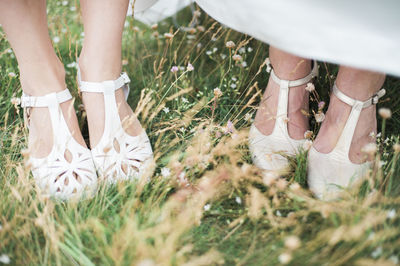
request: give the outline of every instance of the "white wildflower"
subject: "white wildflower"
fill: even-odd
[[[68,68],[77,68],[78,65],[77,62],[72,62],[66,65]]]
[[[183,103],[189,103],[188,99],[184,97],[181,98],[181,99]]]
[[[213,53],[217,52],[218,50],[217,46],[216,48],[215,46],[212,51],[213,51]]]
[[[312,138],[313,134],[313,132],[309,130],[307,130],[304,134],[304,138],[307,139],[308,139]]]
[[[209,49],[207,52],[206,50],[206,55],[211,55],[212,53]]]
[[[382,247],[380,246],[376,248],[371,254],[371,256],[375,259],[381,256],[383,251]]]
[[[169,113],[169,111],[170,111],[168,107],[164,107],[163,110],[165,113]]]
[[[279,262],[282,264],[288,264],[292,259],[292,255],[289,253],[285,253],[287,252],[280,254],[278,258]]]
[[[241,64],[242,67],[244,68],[248,66],[246,61],[243,61]]]
[[[226,59],[227,55],[225,54],[220,54],[220,56],[222,60]]]
[[[8,77],[12,78],[16,77],[16,74],[13,72],[9,72],[8,75]]]
[[[396,216],[396,210],[395,209],[391,209],[387,214],[387,218],[390,219],[394,219]]]
[[[53,38],[53,42],[55,43],[59,43],[60,41],[60,37],[56,36],[54,37]]]
[[[63,2],[62,0],[62,5],[64,6],[68,5],[68,1],[64,0]]]
[[[222,96],[222,92],[218,87],[214,89],[214,93],[215,97],[218,97]]]
[[[291,250],[294,250],[300,247],[301,243],[300,239],[296,236],[290,236],[286,238],[285,242],[285,246]]]
[[[248,52],[252,52],[253,50],[253,48],[252,47],[248,47],[247,50]]]
[[[164,33],[164,37],[167,39],[171,39],[175,36],[171,33]]]
[[[229,86],[233,89],[234,89],[238,86],[234,83],[233,83]]]
[[[313,83],[307,83],[306,87],[304,88],[308,91],[311,92],[315,90],[315,87]]]
[[[378,111],[379,115],[384,119],[388,119],[391,118],[392,114],[391,110],[387,108],[380,108]]]
[[[211,207],[211,205],[210,204],[206,204],[206,206],[205,204],[203,208],[204,210],[205,211],[209,211]]]
[[[165,178],[169,177],[171,174],[170,169],[166,167],[163,167],[161,170],[161,175]]]
[[[315,114],[315,119],[317,123],[322,123],[325,119],[325,114],[323,112],[319,112]]]
[[[188,63],[187,67],[187,71],[193,71],[194,69],[193,65],[190,63]]]
[[[70,11],[76,11],[76,6],[71,6],[70,9]]]
[[[248,113],[246,113],[244,119],[246,121],[250,121],[252,118],[252,114]]]
[[[235,47],[235,43],[233,41],[229,41],[226,43],[226,47],[230,49],[234,48]]]
[[[233,55],[232,58],[233,60],[238,62],[243,60],[242,56],[237,54]]]
[[[235,201],[239,204],[243,203],[242,202],[241,198],[238,196],[235,198]]]
[[[239,50],[240,55],[241,54],[246,53],[246,48],[245,47],[241,47]]]
[[[4,254],[3,254],[1,255],[0,256],[0,263],[5,264],[9,264],[11,261],[10,257],[8,255]]]

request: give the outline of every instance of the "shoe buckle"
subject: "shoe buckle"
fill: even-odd
[[[376,92],[372,97],[371,99],[371,103],[374,105],[376,105],[379,101],[379,96]]]

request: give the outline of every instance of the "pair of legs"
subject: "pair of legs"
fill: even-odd
[[[62,91],[66,88],[64,67],[54,51],[48,32],[46,8],[46,0],[0,0],[0,21],[16,56],[19,65],[21,86],[25,93],[32,96],[42,96],[49,93]],[[81,5],[85,34],[85,38],[79,60],[82,74],[82,80],[96,82],[116,79],[122,71],[121,55],[122,33],[129,0],[82,0]],[[30,127],[29,144],[31,155],[35,157],[45,157],[50,151],[53,145],[51,141],[53,132],[49,124],[50,120],[48,108],[33,108],[30,117]],[[104,127],[104,103],[102,94],[92,93],[82,93],[83,100],[88,118],[91,146],[95,146],[102,136]],[[79,128],[74,108],[71,100],[61,104],[65,119],[72,134],[79,143],[86,146]],[[121,88],[116,93],[117,102],[121,119],[134,115],[125,99]],[[134,117],[132,125],[125,129],[129,135],[138,135],[141,130],[140,122]]]
[[[340,66],[339,72],[336,80],[338,88],[347,95],[357,100],[364,101],[371,97],[374,93],[380,89],[385,79],[384,74],[367,71],[344,66]],[[313,145],[319,152],[326,153],[330,152],[335,146],[344,127],[351,110],[351,107],[338,99],[335,95],[331,95],[329,107],[326,113],[326,117],[316,138]],[[306,85],[290,88],[289,93],[288,116],[288,127],[289,135],[295,139],[303,139],[305,131],[308,129],[308,119],[302,112],[302,110],[308,110],[308,104],[309,94],[305,89]],[[276,75],[281,79],[294,80],[304,77],[310,73],[311,69],[311,61],[285,52],[271,46],[269,54]],[[374,104],[362,111],[356,129],[352,142],[350,153],[350,160],[354,163],[360,163],[366,160],[360,150],[364,145],[372,141],[369,133],[377,131],[376,112],[376,108]],[[255,119],[255,125],[263,134],[267,135],[271,134],[274,127],[279,93],[279,85],[274,82],[269,82],[264,95]]]

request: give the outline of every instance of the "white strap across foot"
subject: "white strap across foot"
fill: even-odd
[[[370,166],[369,162],[361,164],[355,164],[350,161],[349,154],[354,133],[362,110],[372,105],[376,105],[381,97],[385,96],[385,90],[382,89],[366,101],[358,101],[346,95],[338,89],[335,83],[332,89],[333,94],[339,99],[352,107],[350,114],[338,141],[334,149],[330,152],[326,154],[319,152],[312,146],[308,155],[308,182],[310,189],[318,198],[328,200],[336,198],[341,190],[350,186],[366,174],[366,172]]]
[[[287,124],[288,122],[288,104],[289,88],[303,85],[308,83],[314,78],[318,76],[318,66],[316,61],[313,62],[313,68],[309,75],[300,79],[291,81],[278,78],[271,67],[269,59],[267,59],[267,69],[270,73],[273,81],[280,85],[279,98],[278,97],[277,113],[274,128],[270,135],[265,135],[259,131],[254,124],[251,127],[249,135],[249,145],[252,158],[255,165],[264,170],[282,172],[288,167],[288,160],[281,154],[294,155],[301,146],[302,147],[305,141],[304,139],[296,140],[289,136]]]
[[[73,98],[67,88],[61,92],[48,94],[40,97],[30,96],[23,93],[21,100],[21,105],[25,110],[25,119],[27,117],[26,113],[28,112],[27,108],[48,108],[50,116],[53,133],[53,146],[51,152],[45,158],[35,158],[30,156],[27,162],[31,169],[34,178],[38,186],[43,193],[60,200],[67,200],[72,198],[91,197],[95,192],[97,188],[97,176],[89,149],[79,144],[73,137],[70,132],[63,115],[60,104]],[[27,126],[29,127],[29,123],[26,119]]]
[[[105,124],[103,134],[99,142],[91,151],[96,168],[100,177],[104,178],[108,184],[114,184],[120,180],[129,180],[141,178],[148,169],[153,159],[153,153],[148,136],[144,130],[137,136],[131,136],[126,133],[122,125],[118,110],[115,94],[116,90],[123,88],[127,100],[129,91],[129,84],[130,80],[127,74],[123,73],[115,80],[111,80],[100,82],[90,82],[82,81],[79,68],[78,69],[78,81],[81,92],[98,93],[102,93],[104,97],[105,111]]]

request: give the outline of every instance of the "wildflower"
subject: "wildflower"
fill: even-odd
[[[234,83],[233,83],[229,86],[233,89],[234,89],[238,86]]]
[[[281,217],[282,217],[282,215],[280,211],[278,209],[276,212],[276,216]]]
[[[200,17],[201,15],[201,11],[197,10],[193,12],[193,16],[196,17]]]
[[[310,139],[313,135],[313,132],[309,130],[307,130],[304,134],[304,138],[306,139]]]
[[[375,259],[381,256],[383,251],[382,247],[380,246],[376,248],[371,254],[371,256]]]
[[[194,69],[193,65],[190,63],[188,63],[187,70],[188,71],[193,71]]]
[[[12,53],[12,49],[10,47],[8,50],[7,48],[7,53],[11,54]]]
[[[173,73],[175,73],[179,71],[179,70],[178,66],[172,66],[171,71]]]
[[[318,109],[321,110],[324,108],[326,103],[324,101],[320,101],[318,104]]]
[[[233,41],[229,41],[226,43],[226,47],[230,49],[234,48],[236,46],[234,42]]]
[[[139,32],[140,30],[140,28],[136,26],[133,27],[134,32]]]
[[[151,27],[152,30],[157,30],[158,26],[158,24],[153,24]]]
[[[175,36],[173,34],[169,33],[164,33],[164,37],[167,39],[171,39]]]
[[[209,211],[211,207],[211,205],[210,204],[206,204],[206,206],[205,204],[203,208],[204,210],[205,211]]]
[[[0,262],[3,264],[9,264],[11,261],[8,255],[4,254],[0,255]]]
[[[66,65],[68,68],[77,68],[78,64],[76,62],[72,62]]]
[[[203,44],[202,46],[202,43],[198,43],[197,46],[198,49],[202,48]]]
[[[163,110],[165,113],[169,113],[169,111],[170,111],[168,107],[164,107]]]
[[[186,99],[188,98],[183,97],[181,99],[183,103],[188,103],[190,102]]]
[[[242,67],[244,68],[248,66],[246,61],[243,61],[241,64]]]
[[[220,54],[221,59],[223,60],[228,56],[226,54]]]
[[[400,144],[397,143],[393,145],[393,149],[396,153],[400,152]]]
[[[209,49],[207,52],[206,50],[206,55],[211,55],[212,53]]]
[[[16,77],[16,74],[13,72],[9,72],[8,75],[8,77],[12,78]]]
[[[197,30],[201,32],[204,32],[205,31],[205,27],[200,25],[201,26],[197,26]]]
[[[67,31],[67,29],[66,28],[62,28],[61,31],[62,33],[66,33]]]
[[[81,32],[80,36],[83,37],[85,36],[85,33],[83,32]]]
[[[241,54],[246,53],[246,48],[245,47],[241,47],[239,50],[240,55]]]
[[[264,174],[263,179],[263,183],[268,186],[271,186],[275,181],[278,177],[276,173],[272,172],[268,172]]]
[[[249,53],[253,51],[253,48],[252,47],[248,47],[247,50]]]
[[[399,261],[399,258],[395,255],[393,255],[389,257],[389,259],[392,263],[393,262],[394,265],[398,265]]]
[[[62,5],[64,6],[68,5],[68,1],[64,0],[63,2],[62,0]]]
[[[250,121],[252,118],[252,114],[248,113],[246,113],[244,119],[246,121]]]
[[[292,184],[291,183],[290,188],[291,190],[296,191],[300,189],[301,188],[299,184],[296,182]]]
[[[17,97],[12,97],[10,101],[14,106],[16,109],[21,103],[21,99]]]
[[[169,177],[171,174],[170,169],[166,167],[163,167],[161,170],[161,175],[165,178]]]
[[[291,250],[295,250],[295,249],[299,248],[301,243],[299,238],[296,236],[290,236],[286,238],[285,242],[285,246]]]
[[[391,209],[387,214],[387,219],[394,219],[396,216],[396,210],[395,209]]]
[[[370,143],[366,144],[362,149],[362,152],[367,153],[365,154],[374,155],[376,153],[377,149],[377,145],[374,143]]]
[[[235,129],[233,123],[232,124],[231,120],[228,120],[227,124],[226,133],[233,133]]]
[[[306,151],[308,151],[311,147],[313,143],[311,140],[306,140],[303,144],[302,148]]]
[[[76,11],[76,6],[71,6],[70,9],[70,11]]]
[[[231,80],[236,82],[237,80],[237,78],[236,77],[232,77]]]
[[[234,55],[233,55],[232,59],[237,62],[244,60],[243,59],[241,55],[236,54]]]
[[[53,42],[55,43],[59,43],[60,41],[60,37],[56,36],[53,38]]]
[[[237,196],[235,199],[235,201],[239,204],[243,203],[242,202],[241,198]]]
[[[292,259],[292,257],[290,253],[285,253],[287,252],[280,254],[278,258],[279,262],[282,264],[288,264]]]
[[[384,119],[388,119],[391,118],[392,114],[391,110],[387,108],[380,108],[378,111],[379,115]]]
[[[214,47],[212,51],[214,53],[218,51],[218,48],[216,47]]]
[[[315,114],[315,118],[317,123],[321,123],[323,122],[325,118],[325,114],[323,112],[319,112]]]
[[[185,171],[183,171],[179,174],[178,179],[181,183],[185,183],[189,182],[187,180]]]
[[[189,34],[195,34],[197,30],[195,29],[197,28],[189,28],[188,30]]]
[[[214,89],[214,96],[218,98],[218,97],[222,96],[222,92],[218,87]]]
[[[315,90],[315,87],[313,83],[307,83],[306,87],[304,88],[309,92],[311,92]]]

